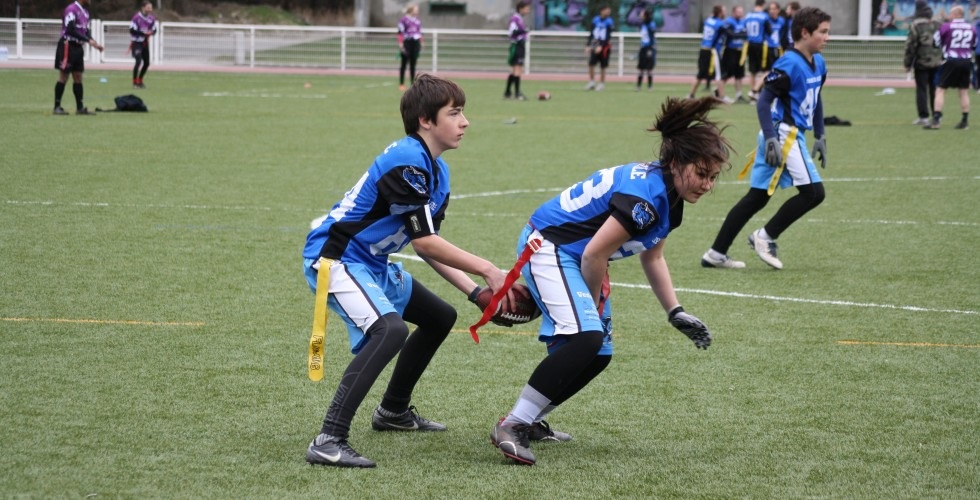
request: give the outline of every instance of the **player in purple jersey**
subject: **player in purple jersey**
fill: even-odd
[[[131,37],[130,50],[135,62],[133,69],[133,87],[141,89],[145,87],[143,80],[150,64],[150,54],[149,43],[150,39],[157,31],[157,21],[153,13],[153,5],[151,0],[144,0],[139,11],[133,17],[129,28]]]
[[[88,44],[101,52],[105,47],[92,37],[89,27],[90,17],[86,7],[90,5],[90,0],[76,0],[65,8],[63,13],[61,35],[56,50],[54,67],[60,72],[55,88],[54,115],[67,115],[61,104],[69,74],[73,81],[72,91],[76,102],[77,115],[95,115],[83,105],[84,43]]]
[[[940,129],[946,88],[958,88],[962,115],[961,121],[956,125],[955,129],[967,129],[970,100],[969,94],[972,63],[977,42],[977,30],[968,22],[964,20],[964,8],[958,5],[950,9],[950,21],[943,24],[933,37],[935,45],[942,48],[945,61],[941,69],[935,97],[932,123],[923,127],[928,130]]]
[[[682,223],[684,203],[694,203],[711,190],[721,170],[728,165],[730,146],[720,128],[706,116],[721,102],[711,97],[698,99],[667,98],[650,131],[661,134],[658,160],[628,164],[600,170],[540,206],[532,215],[517,241],[518,254],[527,255],[525,248],[536,249],[521,272],[543,315],[538,337],[547,347],[547,356],[535,367],[511,412],[492,428],[490,440],[507,458],[519,464],[532,465],[537,460],[529,448],[531,441],[569,441],[571,435],[553,430],[543,419],[585,387],[608,366],[612,358],[613,326],[608,269],[610,261],[637,256],[649,284],[669,323],[687,336],[700,349],[707,349],[712,340],[706,325],[679,305],[664,254],[665,238]]]
[[[388,145],[358,181],[332,209],[325,220],[309,233],[303,252],[303,268],[308,283],[315,294],[314,333],[311,337],[309,373],[311,380],[323,378],[322,352],[328,308],[345,321],[352,351],[355,355],[339,380],[319,432],[307,448],[306,461],[312,464],[343,467],[375,467],[375,463],[357,453],[347,441],[353,417],[384,368],[397,356],[388,386],[372,416],[372,428],[379,431],[444,431],[447,426],[418,417],[411,404],[414,388],[456,321],[457,313],[453,306],[425,287],[398,263],[390,262],[388,256],[409,245],[437,274],[465,294],[479,288],[470,275],[481,276],[494,292],[504,286],[505,274],[492,263],[456,246],[439,235],[449,201],[450,173],[441,153],[458,148],[469,123],[462,113],[466,98],[461,88],[453,82],[422,73],[401,97],[400,108],[406,136]],[[314,365],[314,347],[318,347],[319,361]],[[418,326],[411,334],[407,322]]]
[[[410,76],[410,83],[415,80],[417,62],[422,48],[422,25],[418,17],[419,7],[414,4],[409,4],[404,11],[404,15],[400,20],[398,26],[398,43],[400,55],[399,87],[400,91],[405,91],[405,77],[406,67],[408,67]]]
[[[509,99],[514,98],[522,101],[526,99],[520,88],[526,54],[526,43],[528,30],[524,21],[523,16],[527,15],[531,9],[530,0],[520,0],[516,5],[515,10],[510,19],[508,28],[510,44],[508,56],[508,64],[511,68],[507,81],[504,98]]]

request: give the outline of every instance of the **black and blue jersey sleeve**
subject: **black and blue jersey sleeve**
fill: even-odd
[[[437,233],[441,218],[438,223],[429,208],[430,192],[429,172],[415,166],[408,165],[393,168],[383,175],[377,183],[379,198],[387,203],[389,212],[393,215],[399,215],[403,217],[407,234],[412,239]],[[445,205],[439,210],[444,215]]]
[[[640,197],[621,193],[612,194],[610,201],[611,216],[621,223],[631,236],[635,237],[645,233],[660,220],[660,216],[652,203]]]

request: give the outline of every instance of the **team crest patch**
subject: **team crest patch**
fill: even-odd
[[[419,193],[422,194],[427,194],[428,191],[425,174],[420,170],[410,166],[403,169],[402,173],[404,181]]]
[[[656,222],[657,218],[656,212],[645,202],[641,202],[634,205],[632,212],[632,218],[634,222],[639,229],[646,229]]]

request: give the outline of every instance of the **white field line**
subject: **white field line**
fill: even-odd
[[[975,315],[980,314],[980,311],[930,308],[915,306],[909,306],[869,303],[840,300],[827,300],[752,294],[737,292],[730,292],[715,290],[680,288],[675,288],[676,292],[710,295],[780,302],[806,303],[813,304],[850,307],[887,309],[917,312]],[[641,284],[619,283],[610,283],[617,287],[633,289],[649,289],[649,284]],[[406,260],[422,262],[420,257],[408,254],[396,253],[391,256]]]

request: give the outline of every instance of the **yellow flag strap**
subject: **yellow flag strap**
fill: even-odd
[[[328,308],[327,303],[330,278],[330,270],[333,260],[320,257],[315,298],[314,315],[312,331],[309,343],[308,356],[308,375],[310,380],[316,382],[322,380],[324,373],[324,344],[328,314]]]
[[[771,180],[767,191],[770,196],[773,194],[778,184],[780,177],[784,170],[788,155],[796,141],[798,130],[794,125],[790,130],[783,144],[782,151],[782,158],[780,164],[777,168]]]
[[[782,160],[770,182],[767,193],[771,196],[774,192],[778,184],[779,178],[784,170],[788,155],[792,148],[798,134],[798,127],[792,126],[782,146]],[[738,180],[743,180],[751,169],[754,163],[756,151],[751,151],[746,155],[747,161],[742,170],[737,177]]]
[[[749,44],[747,42],[743,42],[739,63],[739,66],[744,66],[745,62],[746,62],[748,49]]]
[[[715,76],[715,69],[717,62],[716,63],[717,52],[713,47],[710,51],[711,51],[711,55],[709,65],[709,73],[708,71],[709,76]]]
[[[768,43],[763,42],[762,46],[762,50],[761,67],[764,68],[767,66],[768,48]]]

